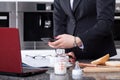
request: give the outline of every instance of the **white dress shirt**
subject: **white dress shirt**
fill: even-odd
[[[73,8],[73,0],[70,0],[70,4],[72,10]]]

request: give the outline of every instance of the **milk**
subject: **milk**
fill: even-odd
[[[65,60],[64,61],[64,57],[60,57],[56,58],[56,61],[54,65],[54,70],[55,74],[66,74],[67,70],[67,64]]]
[[[57,74],[61,75],[66,74],[67,70],[67,59],[64,51],[62,50],[64,49],[61,49],[57,50],[57,57],[55,58],[54,69],[54,73]]]

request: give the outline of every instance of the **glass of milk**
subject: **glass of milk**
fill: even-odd
[[[59,49],[58,51],[57,49],[57,55],[55,59],[54,68],[54,73],[56,74],[63,75],[67,73],[67,58],[64,50],[63,49]]]

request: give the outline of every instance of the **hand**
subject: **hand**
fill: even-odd
[[[73,52],[70,52],[66,54],[69,56],[69,63],[70,61],[73,65],[75,63],[76,59],[76,58]]]
[[[74,45],[74,36],[67,34],[61,34],[63,35],[58,35],[55,39],[57,40],[53,42],[48,42],[48,45],[53,48],[73,48],[74,47],[73,43]],[[78,41],[76,42],[80,42],[80,41],[78,37],[77,38]]]

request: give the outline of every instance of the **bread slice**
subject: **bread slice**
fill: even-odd
[[[120,67],[120,61],[107,61],[106,60],[105,65],[110,66]]]
[[[86,63],[81,63],[80,61],[79,66],[82,67],[96,67],[98,65],[94,64]]]
[[[101,65],[106,63],[105,62],[109,59],[109,54],[106,54],[106,55],[97,59],[93,61],[91,61],[91,64],[94,64],[99,65],[97,64]]]

